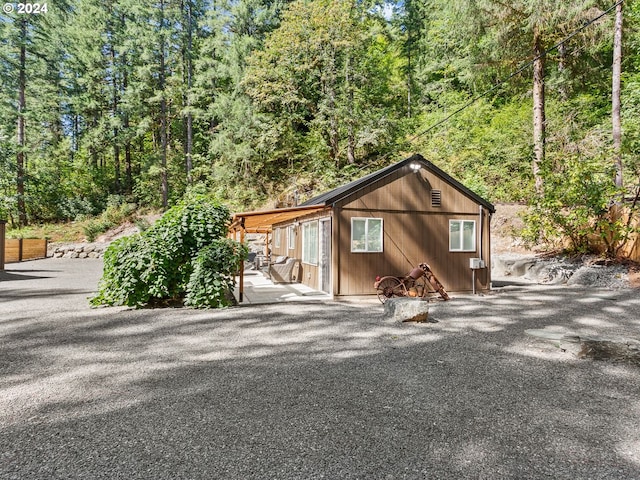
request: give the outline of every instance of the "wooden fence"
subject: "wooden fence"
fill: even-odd
[[[47,239],[5,239],[4,252],[4,263],[20,262],[26,260],[31,260],[35,259],[46,258],[47,254]]]
[[[638,262],[640,262],[640,235],[636,233],[631,236],[626,243],[624,247],[622,247],[621,252],[622,256],[631,260]]]

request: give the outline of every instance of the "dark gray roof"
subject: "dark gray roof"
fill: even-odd
[[[495,207],[490,203],[469,189],[419,154],[414,154],[413,156],[372,173],[361,178],[310,199],[299,206],[332,205],[358,191],[400,169],[413,163],[420,163],[425,168],[459,190],[478,203],[484,206],[491,212],[495,212]]]

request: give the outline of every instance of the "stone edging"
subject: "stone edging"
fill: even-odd
[[[109,243],[85,243],[81,244],[69,244],[54,246],[50,249],[49,256],[53,258],[102,258],[105,250],[108,247]]]

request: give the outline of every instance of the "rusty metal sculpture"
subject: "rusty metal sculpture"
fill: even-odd
[[[401,277],[393,276],[376,277],[374,285],[379,299],[384,304],[387,299],[394,297],[407,297],[424,298],[430,293],[438,293],[443,300],[451,300],[443,286],[433,273],[429,265],[425,263],[420,263],[419,266],[410,271],[407,275]]]

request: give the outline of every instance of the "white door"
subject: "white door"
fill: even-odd
[[[331,293],[331,219],[325,219],[319,221],[319,285],[321,290],[327,293]]]

